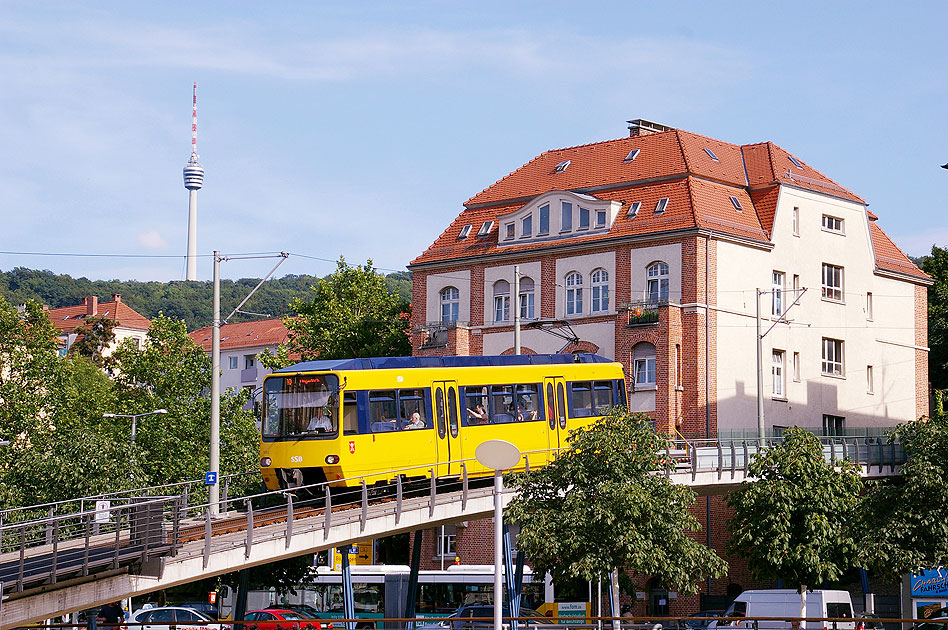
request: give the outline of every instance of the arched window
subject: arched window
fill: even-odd
[[[535,319],[535,285],[533,280],[528,277],[521,277],[519,289],[519,306],[521,319]]]
[[[581,274],[574,272],[567,274],[565,279],[566,291],[566,315],[579,315],[583,313],[583,291],[582,293],[583,278]]]
[[[632,347],[633,388],[637,390],[656,388],[656,370],[655,347],[653,344],[646,342],[641,342]]]
[[[457,322],[459,315],[459,290],[454,287],[446,287],[440,292],[441,316],[441,322],[446,323]]]
[[[510,318],[510,284],[505,280],[497,280],[493,286],[494,312],[494,322],[500,322],[508,321]]]
[[[591,312],[604,312],[609,310],[609,273],[604,269],[600,268],[593,271],[591,275]]]
[[[669,291],[669,267],[667,263],[660,261],[655,261],[647,267],[647,301],[651,303],[656,303],[667,302]]]

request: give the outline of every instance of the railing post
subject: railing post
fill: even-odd
[[[368,504],[368,496],[366,483],[364,479],[361,482],[361,504],[360,527],[360,532],[364,531],[367,518]]]
[[[174,510],[172,526],[171,557],[176,557],[179,544],[179,537],[181,513],[181,507],[182,497],[177,497],[174,503]]]
[[[748,447],[746,439],[742,440],[743,456],[743,462],[742,469],[745,473],[746,478],[746,472],[748,468],[749,462],[749,456]]]
[[[735,477],[736,471],[736,451],[735,446],[733,438],[730,442],[730,455],[731,461],[730,474],[732,480]]]
[[[54,514],[54,508],[50,507],[48,511],[48,520],[46,521],[45,532],[45,541],[47,545],[52,544],[52,526]]]
[[[229,489],[229,485],[230,477],[226,475],[223,480],[222,487],[222,496],[220,500],[220,504],[222,505],[225,512],[226,512],[226,506],[228,502]]]
[[[402,476],[400,473],[396,478],[396,505],[395,524],[398,525],[399,524],[402,508],[403,491],[402,482]]]
[[[118,508],[116,511],[115,530],[114,552],[112,569],[119,569],[120,538],[122,514],[122,508]]]
[[[429,517],[433,516],[435,508],[436,496],[436,478],[434,473],[434,469],[429,469],[430,475],[430,494],[429,513]]]
[[[718,479],[720,480],[722,476],[723,472],[723,449],[720,440],[717,440],[717,450],[718,460],[717,469]]]
[[[287,516],[286,535],[285,548],[289,549],[293,533],[294,514],[293,507],[293,497],[292,492],[286,492],[287,500]]]
[[[842,459],[845,460],[848,458],[848,440],[844,437],[842,441]]]
[[[835,440],[830,440],[830,460],[831,464],[835,466],[836,462],[836,445]]]
[[[254,520],[252,500],[246,500],[247,508],[247,536],[245,550],[245,558],[250,558],[253,541]]]
[[[26,530],[26,526],[22,525],[20,528],[20,546],[17,587],[17,592],[23,592],[24,588],[23,582],[24,578],[25,552]]]
[[[468,498],[469,483],[468,472],[466,466],[466,462],[462,462],[462,511],[466,509],[466,506]]]
[[[88,515],[84,515],[84,546],[83,555],[82,576],[84,577],[89,575],[89,568],[88,564],[89,560],[91,529],[90,521],[92,517]]]
[[[697,456],[697,447],[693,445],[689,445],[691,453],[691,465],[692,481],[695,481],[696,477],[697,469],[698,465]]]
[[[189,499],[188,488],[189,487],[185,486],[182,493],[182,497],[183,503],[182,507],[184,514],[184,518],[188,517],[187,516],[188,500]]]
[[[325,509],[324,532],[324,540],[328,538],[330,527],[331,529],[331,517],[332,513],[331,492],[328,483],[325,488]]]
[[[52,545],[52,565],[50,579],[52,584],[56,584],[56,576],[58,563],[59,521],[58,519],[52,522],[52,532],[53,536]]]
[[[205,531],[204,536],[205,540],[203,556],[203,568],[206,569],[208,565],[211,548],[212,530],[211,513],[211,509],[207,508],[205,511]]]

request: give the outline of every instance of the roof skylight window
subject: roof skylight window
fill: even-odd
[[[718,157],[715,154],[711,149],[705,148],[703,149],[710,158],[714,161],[719,161]]]
[[[630,162],[634,161],[640,152],[640,149],[636,148],[637,149],[632,149],[624,159],[624,162]]]
[[[735,209],[739,212],[742,212],[743,210],[742,206],[739,199],[735,196],[731,195],[733,196],[730,196],[730,200]]]
[[[667,207],[669,200],[670,199],[666,197],[659,200],[654,210],[654,214],[659,215],[664,214],[665,210]]]
[[[637,201],[631,204],[627,213],[627,217],[636,217],[638,213],[641,206],[641,202]]]
[[[472,224],[467,224],[462,227],[459,233],[458,238],[460,240],[466,239],[468,236],[472,228]]]
[[[554,169],[554,173],[560,173],[565,171],[572,161],[566,160],[557,164]]]
[[[488,235],[493,227],[494,221],[485,221],[480,228],[477,234],[478,237],[484,237]]]
[[[800,168],[803,168],[803,164],[796,158],[792,155],[787,154],[791,162],[795,165]]]

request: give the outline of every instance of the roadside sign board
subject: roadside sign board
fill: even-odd
[[[110,500],[97,500],[95,503],[95,512],[94,523],[108,523],[110,520]]]
[[[218,480],[218,473],[209,471],[205,473],[205,485],[216,485]]]

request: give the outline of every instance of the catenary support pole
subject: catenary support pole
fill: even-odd
[[[502,629],[502,578],[500,568],[503,562],[502,553],[503,549],[502,530],[503,517],[502,512],[502,495],[503,489],[502,470],[495,468],[494,475],[494,589],[493,595],[494,611],[494,629]]]
[[[520,278],[519,265],[514,265],[514,281],[512,295],[512,308],[514,312],[514,352],[517,356],[521,354],[521,330],[520,307]]]
[[[212,332],[212,359],[211,404],[209,457],[209,472],[214,473],[215,480],[209,486],[209,503],[211,515],[216,517],[219,513],[219,487],[217,479],[219,475],[220,445],[219,433],[220,427],[220,251],[216,249],[213,253],[214,264],[213,271],[213,309]]]
[[[764,385],[761,322],[760,301],[761,289],[755,289],[756,321],[756,350],[757,372],[757,406],[758,436],[762,444],[766,437],[764,414],[763,385]]]

